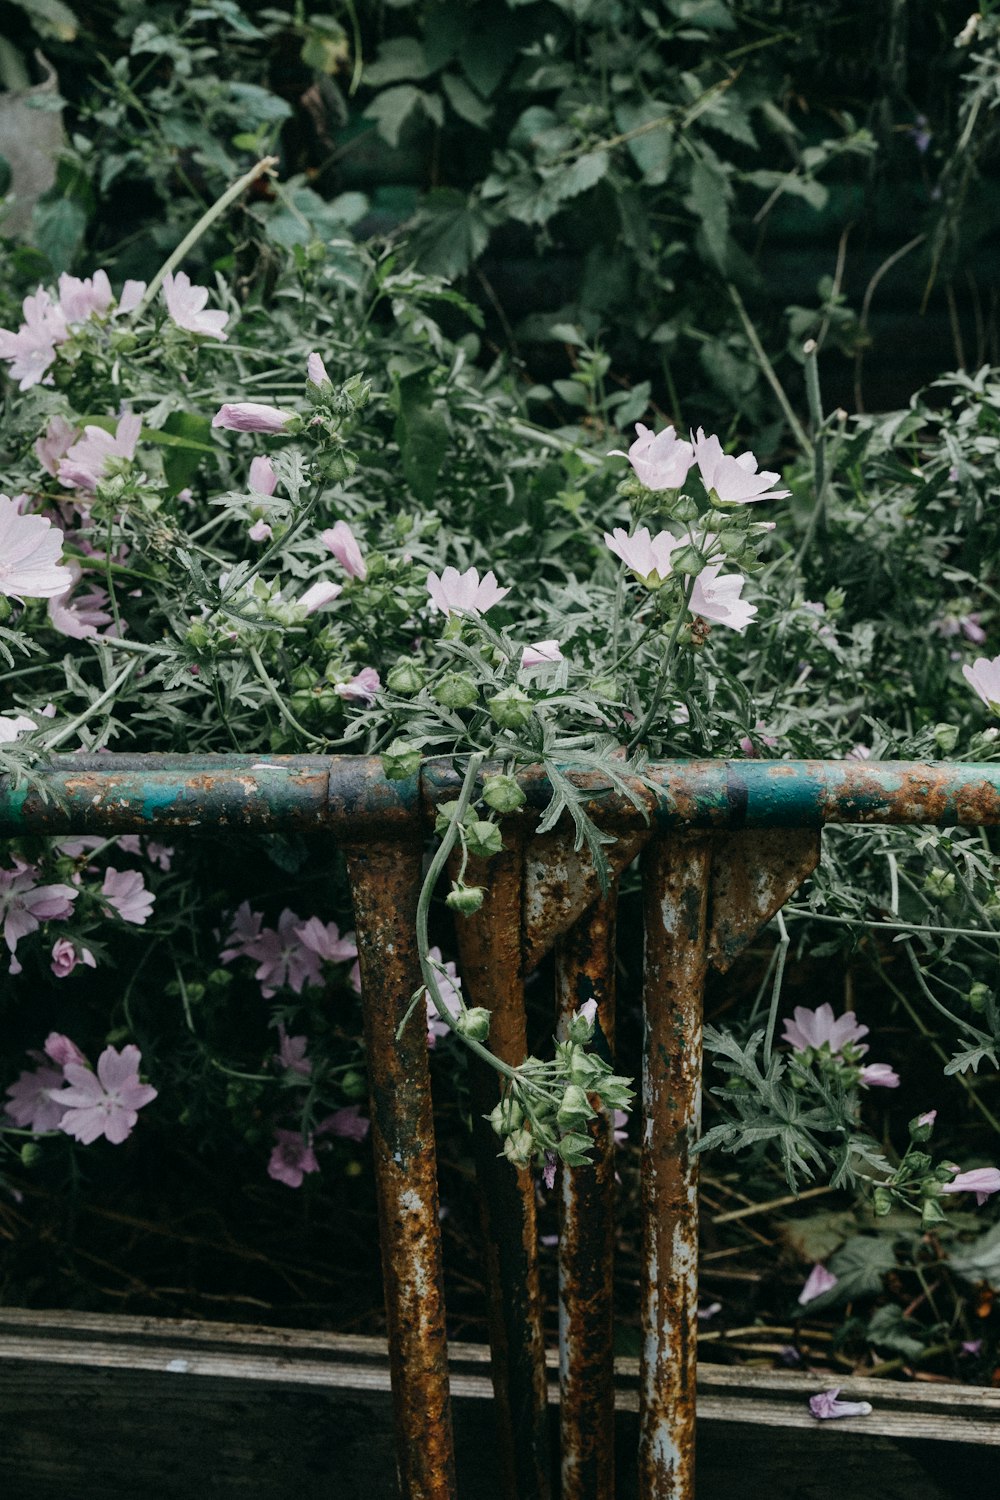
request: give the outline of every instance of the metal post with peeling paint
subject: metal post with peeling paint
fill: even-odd
[[[711,840],[684,832],[650,843],[643,857],[644,936],[641,1193],[643,1226],[642,1335],[640,1374],[639,1500],[693,1500],[697,1347],[698,1251],[698,1158],[693,1152],[700,1126],[702,1051],[702,1006],[707,964],[707,907],[711,861]]]
[[[602,1110],[590,1123],[593,1153],[591,1166],[561,1168],[559,1280],[561,1500],[614,1500],[614,1350],[613,1343],[614,1159],[613,1120]],[[594,1050],[611,1062],[614,1054],[615,944],[616,888],[589,908],[556,944],[556,1036],[563,1042],[575,1013],[588,1000],[596,1001]]]

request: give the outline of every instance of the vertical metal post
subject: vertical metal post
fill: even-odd
[[[614,1367],[613,1344],[614,1151],[612,1119],[600,1112],[590,1127],[594,1142],[592,1166],[563,1169],[559,1258],[561,1500],[614,1500]],[[586,911],[556,946],[556,992],[557,1036],[564,1041],[572,1015],[589,999],[597,1001],[594,1049],[612,1061],[614,1049],[615,938],[616,890]]]
[[[456,1500],[434,1133],[429,1076],[425,1007],[418,1005],[398,1042],[395,1033],[421,980],[415,936],[416,905],[421,883],[421,845],[373,842],[348,848],[347,861],[352,887],[361,973],[365,1036],[371,1095],[372,1128],[401,1500]]]
[[[485,1119],[499,1099],[498,1078],[490,1066],[476,1062],[470,1069],[473,1134],[487,1264],[491,1352],[498,1427],[500,1476],[498,1491],[507,1500],[547,1500],[549,1493],[549,1450],[546,1377],[538,1264],[534,1176],[531,1168],[514,1169],[498,1152],[499,1140]],[[504,852],[485,862],[471,861],[467,880],[488,887],[482,910],[456,922],[461,977],[470,1002],[491,1010],[490,1048],[499,1059],[516,1066],[527,1054],[522,948],[523,848],[517,834],[506,829]]]
[[[643,862],[645,924],[642,1197],[643,1225],[642,1352],[640,1376],[639,1500],[694,1500],[698,1266],[697,1157],[692,1155],[700,1124],[703,989],[707,964],[706,950],[710,844],[703,836],[677,834],[648,846]]]

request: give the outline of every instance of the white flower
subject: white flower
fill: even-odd
[[[558,641],[553,639],[535,643],[524,647],[521,655],[520,666],[522,670],[544,666],[561,662],[564,658]]]
[[[714,563],[705,568],[695,579],[689,606],[692,614],[699,616],[711,622],[725,625],[742,633],[757,613],[757,607],[739,598],[746,579],[741,574],[720,575],[721,563]]]
[[[993,714],[1000,714],[1000,655],[990,660],[980,656],[971,667],[967,665],[963,666],[963,676]]]
[[[73,576],[69,568],[59,564],[64,534],[43,516],[20,514],[14,502],[7,495],[0,495],[0,594],[18,598],[50,598],[64,593],[73,583]]]
[[[758,473],[756,458],[751,451],[735,457],[725,455],[716,435],[705,436],[700,427],[694,439],[694,451],[703,483],[710,496],[714,493],[716,501],[723,504],[744,504],[772,498],[783,498],[791,494],[788,489],[774,490],[768,487],[780,479],[780,474],[764,471]]]
[[[640,423],[636,423],[637,437],[626,454],[621,450],[611,450],[608,456],[626,456],[639,480],[646,488],[656,491],[679,488],[683,483],[694,461],[694,450],[690,442],[677,438],[674,426],[669,426],[657,435]]]
[[[673,534],[665,530],[652,537],[647,527],[639,527],[631,538],[623,528],[615,528],[611,535],[604,534],[604,540],[609,549],[619,557],[648,588],[659,588],[671,574],[671,553],[681,544]]]
[[[162,288],[169,315],[176,326],[184,330],[199,335],[225,341],[228,336],[222,331],[229,318],[229,314],[220,310],[205,310],[209,294],[207,289],[193,285],[185,272],[178,272],[176,276],[169,274],[164,278]]]
[[[510,588],[500,588],[492,571],[487,572],[481,581],[477,568],[471,567],[461,576],[455,568],[446,566],[440,576],[430,571],[427,576],[427,588],[430,595],[432,608],[446,615],[479,614],[485,613],[510,592]]]

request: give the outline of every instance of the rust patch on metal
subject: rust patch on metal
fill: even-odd
[[[685,833],[655,842],[645,851],[643,867],[645,926],[644,1007],[646,1034],[643,1059],[643,1144],[641,1182],[643,1222],[642,1350],[640,1372],[639,1500],[694,1500],[695,1393],[697,1344],[698,1159],[692,1152],[700,1126],[702,1004],[707,961],[707,903],[712,841]]]
[[[821,855],[821,838],[819,829],[781,830],[748,830],[720,835],[714,839],[710,880],[710,927],[708,945],[709,960],[719,972],[725,972],[740,953],[818,866]]]
[[[596,869],[588,850],[574,850],[574,830],[559,828],[548,833],[530,838],[525,853],[524,934],[524,964],[526,972],[531,972],[553,945],[599,897],[600,888]],[[605,854],[614,876],[620,875],[638,854],[649,836],[647,830],[620,834],[615,844],[606,846]]]
[[[612,1119],[602,1111],[588,1125],[593,1144],[592,1166],[561,1169],[561,1213],[559,1257],[561,1500],[614,1500],[614,1467],[613,1252],[614,1246],[614,1149]],[[614,1044],[615,954],[615,891],[580,916],[556,946],[556,1032],[562,1041],[575,1011],[588,999],[597,1001],[594,1049],[611,1061]]]
[[[361,974],[366,1049],[371,1091],[372,1132],[397,1444],[397,1463],[402,1500],[456,1500],[436,1162],[424,1008],[418,1005],[398,1042],[394,1034],[421,979],[415,936],[416,905],[421,881],[421,846],[372,841],[346,850],[352,888]]]
[[[498,1140],[486,1118],[499,1099],[498,1075],[487,1065],[474,1060],[470,1068],[473,1135],[487,1271],[492,1369],[497,1411],[499,1468],[498,1500],[549,1500],[549,1453],[546,1374],[538,1263],[534,1177],[530,1169],[515,1170],[498,1152]],[[468,1001],[491,1010],[490,1048],[499,1059],[517,1066],[527,1055],[521,932],[523,845],[508,823],[504,826],[505,851],[488,861],[470,860],[467,881],[487,887],[487,894],[480,912],[456,919],[460,971]]]

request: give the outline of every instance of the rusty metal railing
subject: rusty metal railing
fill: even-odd
[[[590,772],[574,776],[595,822],[618,837],[607,853],[615,877],[641,853],[645,928],[643,993],[642,1136],[643,1262],[639,1477],[640,1500],[690,1500],[693,1495],[697,1313],[697,1139],[700,1112],[702,995],[707,968],[725,969],[819,863],[821,828],[827,823],[1000,824],[1000,765],[849,762],[684,762],[657,764],[632,785],[639,807]],[[133,832],[200,826],[325,829],[344,847],[354,898],[371,1094],[372,1130],[402,1500],[452,1500],[456,1498],[433,1123],[424,1018],[415,1013],[396,1035],[422,979],[414,934],[423,845],[438,805],[453,798],[460,781],[451,763],[428,761],[411,781],[387,782],[377,758],[134,756],[60,756],[44,774],[50,797],[0,784],[0,835]],[[557,1031],[585,999],[594,998],[603,1046],[614,1047],[614,892],[602,896],[595,868],[564,829],[534,832],[549,786],[533,767],[518,775],[528,801],[504,822],[505,851],[474,872],[489,894],[481,910],[457,924],[461,971],[471,1001],[492,1011],[490,1042],[499,1058],[517,1064],[525,1053],[524,979],[545,953],[555,948]],[[610,1122],[597,1119],[593,1164],[563,1171],[559,1277],[561,1500],[611,1500],[614,1482],[612,1292],[613,1172]],[[532,1175],[497,1158],[495,1137],[481,1118],[475,1140],[490,1296],[490,1338],[500,1440],[497,1493],[504,1500],[547,1500],[550,1490],[546,1379]],[[485,1117],[498,1101],[496,1076],[478,1063],[473,1067],[475,1112]]]

